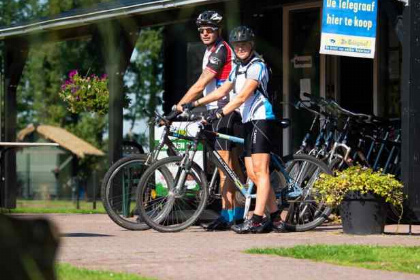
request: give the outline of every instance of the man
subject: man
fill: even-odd
[[[203,69],[202,73],[198,79],[190,88],[176,106],[177,111],[182,111],[185,109],[191,109],[190,103],[195,100],[203,94],[204,96],[221,86],[228,77],[230,72],[234,66],[234,53],[228,43],[221,38],[221,28],[222,16],[218,13],[214,11],[205,11],[199,15],[196,21],[201,41],[207,46],[203,61]],[[219,170],[220,178],[220,185],[222,196],[222,208],[221,215],[216,220],[209,224],[202,226],[208,230],[225,230],[230,228],[234,221],[242,218],[243,212],[243,208],[235,207],[235,189],[233,184],[230,180],[226,180],[226,176]],[[222,133],[229,134],[233,134],[233,124],[241,119],[237,112],[233,112],[213,123],[212,126],[213,130]],[[231,142],[221,139],[217,139],[214,147],[232,169],[233,163],[231,151]],[[227,104],[232,97],[228,95],[223,98],[207,105],[207,110],[211,112],[217,110]]]

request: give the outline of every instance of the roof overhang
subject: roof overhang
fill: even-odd
[[[31,23],[8,27],[0,29],[0,40],[10,37],[28,35],[39,32],[45,32],[71,28],[93,24],[105,20],[120,18],[124,18],[137,15],[152,13],[175,9],[201,4],[207,4],[211,3],[224,2],[229,0],[149,0],[136,4],[113,8],[93,11],[77,14],[49,19]]]

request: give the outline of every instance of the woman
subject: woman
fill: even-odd
[[[231,72],[227,81],[219,88],[210,94],[191,103],[185,104],[185,108],[190,108],[206,104],[224,97],[232,90],[234,96],[228,104],[209,115],[207,121],[212,122],[221,118],[239,108],[245,128],[245,163],[248,177],[257,185],[257,193],[256,206],[252,218],[247,220],[242,224],[232,226],[232,230],[238,233],[259,233],[268,231],[272,229],[276,231],[283,231],[284,227],[277,206],[274,192],[270,185],[269,170],[270,153],[272,145],[270,141],[273,137],[272,132],[275,119],[272,106],[268,99],[267,87],[269,76],[267,66],[254,50],[254,33],[250,28],[243,26],[238,26],[230,32],[229,40],[234,49],[237,58],[239,62]],[[270,212],[270,219],[263,217],[266,206]]]

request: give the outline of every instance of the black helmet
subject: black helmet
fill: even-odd
[[[220,14],[214,11],[205,11],[199,15],[196,21],[196,23],[198,27],[207,25],[211,26],[218,27],[220,26],[223,18]]]
[[[255,38],[254,32],[249,28],[245,26],[238,26],[231,31],[229,37],[229,41],[230,43],[239,42],[246,42],[250,41],[253,42]]]

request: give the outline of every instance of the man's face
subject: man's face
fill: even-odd
[[[214,43],[217,39],[219,35],[219,30],[217,27],[209,26],[200,26],[198,29],[198,30],[200,34],[200,38],[204,44],[208,46]]]
[[[248,59],[252,52],[253,47],[253,43],[251,42],[236,42],[232,44],[236,55],[240,60],[244,61],[247,59]]]

